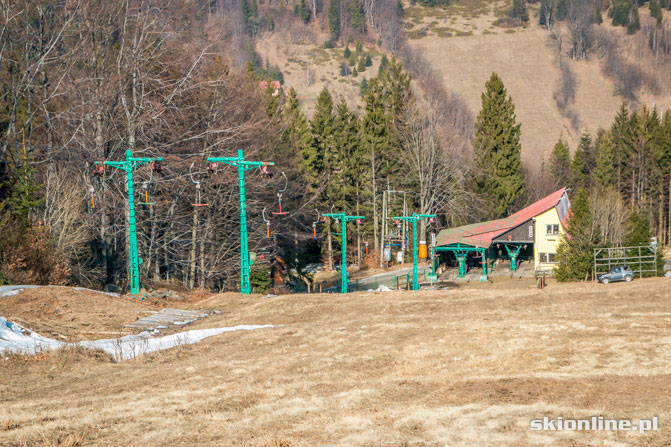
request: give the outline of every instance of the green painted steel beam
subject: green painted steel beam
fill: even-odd
[[[412,290],[419,290],[418,272],[417,249],[418,251],[417,236],[417,222],[422,219],[433,218],[437,216],[434,214],[421,214],[413,213],[413,216],[392,217],[392,219],[398,220],[411,221],[413,226],[413,277]]]
[[[248,244],[248,234],[246,210],[245,171],[262,167],[274,165],[274,162],[265,162],[245,160],[243,150],[239,149],[237,152],[237,157],[208,157],[207,161],[216,163],[220,162],[237,167],[238,173],[238,180],[240,211],[240,243],[241,273],[241,293],[246,294],[251,294],[250,270],[253,263],[250,258]]]
[[[129,247],[130,295],[138,295],[140,290],[140,279],[139,270],[142,260],[138,255],[136,223],[133,173],[134,169],[138,166],[156,161],[163,161],[162,157],[153,158],[141,157],[132,157],[132,153],[129,148],[126,152],[126,161],[113,161],[95,162],[96,165],[107,165],[124,171],[127,176],[127,187],[128,209],[129,214],[128,223]]]
[[[347,267],[346,248],[347,239],[346,238],[346,225],[349,221],[356,220],[365,219],[365,216],[348,216],[343,212],[341,213],[333,213],[323,214],[321,216],[333,218],[340,221],[341,225],[341,275],[341,293],[347,293],[348,289]]]
[[[517,267],[517,260],[519,253],[522,249],[522,245],[517,245],[515,249],[513,250],[510,249],[508,244],[504,244],[505,248],[508,255],[510,259],[511,265],[511,271],[516,271]]]

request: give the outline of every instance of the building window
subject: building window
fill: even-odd
[[[529,239],[532,239],[533,237],[533,225],[530,225],[528,231],[528,235]]]
[[[554,253],[539,253],[539,262],[542,263],[556,263],[556,254]]]
[[[559,233],[559,225],[557,224],[549,224],[547,225],[546,226],[546,235],[558,235]]]

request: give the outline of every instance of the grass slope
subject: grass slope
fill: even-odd
[[[510,280],[505,283],[478,284],[447,291],[364,293],[344,295],[288,295],[271,299],[233,294],[218,295],[197,304],[204,309],[220,309],[222,313],[194,324],[199,327],[230,326],[238,324],[275,324],[284,326],[251,332],[226,334],[192,345],[115,364],[103,357],[75,352],[46,353],[36,357],[9,356],[0,361],[0,445],[269,446],[405,446],[542,445],[565,446],[604,445],[669,445],[671,434],[665,429],[646,435],[618,432],[530,432],[530,419],[546,416],[583,417],[598,415],[618,418],[671,417],[671,336],[671,310],[667,277],[614,284],[552,284],[541,292],[531,284]]]

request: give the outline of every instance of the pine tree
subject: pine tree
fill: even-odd
[[[358,69],[356,70],[360,73],[364,72],[366,70],[365,59],[364,57],[360,58],[356,68]]]
[[[593,250],[599,246],[599,233],[593,226],[593,216],[588,193],[584,188],[578,188],[571,202],[571,213],[568,224],[567,236],[562,235],[557,251],[557,266],[555,270],[555,276],[559,281],[586,280],[593,271]]]
[[[355,67],[352,71],[352,77],[356,77],[358,76],[358,72],[356,68]]]
[[[365,59],[365,66],[367,67],[371,67],[372,65],[372,60],[370,55],[367,55]]]
[[[595,145],[597,148],[597,155],[596,164],[593,177],[595,184],[602,188],[613,186],[614,182],[614,174],[615,176],[613,153],[613,143],[609,132],[600,131]]]
[[[595,11],[594,18],[593,22],[598,25],[602,24],[603,22],[602,12],[600,6],[597,5]]]
[[[558,187],[567,187],[570,185],[571,173],[571,159],[568,144],[560,138],[555,145],[552,152],[548,168]]]
[[[389,63],[389,61],[385,53],[384,55],[383,53],[378,71],[378,76],[380,76],[387,67]]]
[[[525,0],[513,0],[512,7],[510,14],[513,18],[517,19],[521,23],[529,21],[529,17],[528,12],[526,8],[526,4]]]
[[[514,204],[524,191],[524,178],[522,172],[520,136],[520,124],[517,124],[512,98],[508,96],[503,83],[497,74],[493,73],[489,81],[485,84],[486,90],[482,95],[482,108],[477,118],[475,126],[474,151],[474,166],[476,171],[474,189],[484,197],[487,214],[493,218],[501,217],[513,210]]]
[[[585,130],[581,133],[581,137],[579,142],[578,149],[582,150],[585,166],[586,171],[586,175],[589,177],[593,171],[596,165],[596,148],[593,144],[592,139],[589,133]]]
[[[573,159],[571,163],[571,186],[575,189],[581,187],[586,188],[589,183],[589,174],[585,160],[585,156],[584,152],[581,148],[577,148],[574,154]]]
[[[365,78],[363,78],[360,85],[360,94],[361,96],[365,96],[368,88],[368,80]]]
[[[31,212],[36,208],[42,205],[43,200],[40,196],[41,186],[35,179],[35,172],[31,165],[32,157],[26,152],[24,146],[24,151],[19,153],[18,157],[15,157],[16,161],[10,163],[10,177],[12,180],[10,184],[10,193],[6,201],[12,214],[20,219],[27,224],[29,224]]]
[[[283,131],[280,140],[275,149],[274,157],[279,159],[284,163],[295,166],[302,162],[303,155],[311,151],[312,137],[309,125],[305,117],[301,111],[296,91],[292,86],[288,91],[282,111],[282,125]]]
[[[662,24],[663,16],[662,10],[660,5],[659,0],[650,0],[649,4],[650,14],[653,17],[657,20],[657,24],[658,26]]]
[[[303,155],[304,173],[309,186],[312,191],[317,191],[320,186],[320,177],[325,168],[324,159],[328,146],[329,135],[332,131],[333,119],[333,100],[328,90],[325,86],[318,97],[315,113],[310,123],[310,127],[312,135],[312,144],[307,148]]]
[[[328,23],[331,40],[335,42],[339,39],[341,26],[340,19],[340,14],[341,0],[331,0],[329,4],[328,13]],[[347,46],[345,49],[345,58],[349,58],[349,49]]]
[[[628,159],[630,148],[633,144],[630,120],[628,111],[625,103],[622,103],[617,113],[611,129],[611,136],[613,144],[613,156],[615,175],[614,182],[618,191],[622,192],[623,185],[626,177],[629,166]]]
[[[348,46],[346,46],[344,51],[343,55],[345,59],[349,59],[351,55],[351,51]]]
[[[633,5],[630,10],[628,22],[627,29],[628,34],[633,34],[641,28],[640,24],[640,20],[637,6]]]
[[[333,204],[338,209],[353,212],[355,182],[358,178],[359,173],[354,171],[362,163],[356,159],[361,158],[363,152],[361,148],[360,124],[356,114],[349,110],[345,99],[341,97],[335,108],[335,114],[330,139],[329,150],[325,156],[326,168],[330,173],[326,187],[327,202]]]
[[[349,18],[349,22],[351,29],[356,31],[362,34],[366,34],[366,23],[365,14],[361,0],[349,0],[348,6]]]

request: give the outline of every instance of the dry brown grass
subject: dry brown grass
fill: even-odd
[[[67,287],[43,287],[35,289],[24,289],[17,295],[0,298],[0,315],[5,317],[43,335],[61,340],[106,338],[121,331],[123,325],[147,315],[147,311],[157,310],[158,306],[148,301],[140,302],[137,298],[125,297],[117,298],[97,292],[85,290],[77,290]]]
[[[671,406],[671,308],[668,278],[612,284],[552,284],[542,291],[525,282],[506,281],[471,285],[447,291],[364,293],[344,295],[287,295],[271,299],[233,294],[216,295],[199,303],[200,308],[222,310],[221,314],[194,323],[196,327],[271,323],[276,328],[226,334],[197,344],[118,364],[85,357],[56,368],[53,362],[0,360],[0,446],[37,445],[67,434],[82,445],[147,445],[342,446],[609,445],[667,445],[671,440],[666,424]],[[528,431],[530,418],[546,416],[604,416],[623,418],[660,416],[661,431],[645,435],[605,432],[542,433]]]

